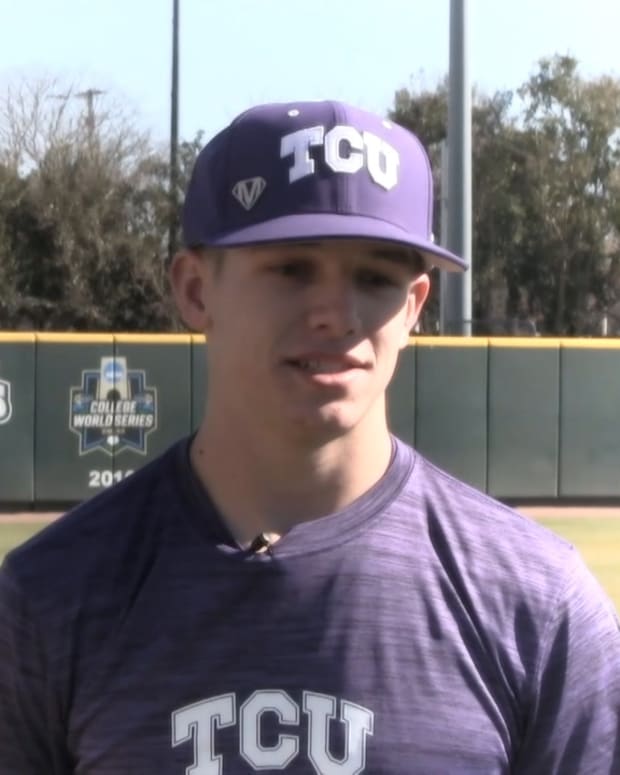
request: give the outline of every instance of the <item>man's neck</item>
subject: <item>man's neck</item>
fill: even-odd
[[[345,435],[314,447],[259,434],[253,436],[245,429],[236,435],[230,425],[206,416],[192,444],[190,454],[192,467],[213,501],[232,534],[241,545],[250,542],[260,533],[283,534],[296,524],[333,513],[346,507],[373,486],[385,473],[391,457],[391,439],[383,418],[367,422]]]

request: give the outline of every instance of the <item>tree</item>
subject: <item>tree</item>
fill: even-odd
[[[148,133],[140,132],[126,109],[95,89],[64,87],[51,79],[12,87],[0,101],[0,327],[75,330],[177,330],[180,326],[168,300],[165,272],[171,208],[168,150],[155,147]],[[520,332],[532,320],[544,334],[599,334],[606,319],[610,333],[620,332],[620,80],[607,76],[588,80],[581,77],[575,59],[557,56],[541,60],[532,76],[518,89],[518,103],[510,91],[489,95],[474,91],[472,107],[473,185],[473,307],[477,333]],[[396,91],[391,118],[416,132],[430,152],[435,184],[435,236],[441,237],[441,142],[446,139],[448,83],[446,79],[432,88]],[[179,144],[178,200],[182,200],[193,164],[203,142],[201,135]],[[422,320],[424,331],[436,331],[439,317],[438,283],[434,283],[433,293]]]
[[[613,315],[620,302],[620,172],[620,81],[607,77],[587,81],[579,76],[575,59],[558,56],[540,61],[537,72],[518,90],[522,112],[516,114],[512,92],[499,92],[489,97],[475,91],[472,108],[473,198],[474,316],[480,320],[511,319],[515,330],[525,321],[535,321],[546,334],[599,333],[601,315]],[[397,92],[392,117],[417,133],[430,150],[435,171],[436,207],[441,197],[437,145],[447,134],[447,85],[444,81],[433,91]],[[478,330],[495,332],[494,326],[487,326]]]
[[[55,83],[44,82],[8,93],[0,111],[2,117],[0,157],[11,196],[4,196],[0,208],[0,272],[7,287],[12,287],[19,303],[0,306],[0,326],[74,330],[168,330],[177,326],[165,292],[164,263],[168,223],[167,166],[146,135],[137,131],[131,122],[114,106],[89,102],[85,116],[74,107],[75,89],[68,89],[58,98]]]
[[[519,227],[520,213],[519,203],[512,192],[519,186],[519,166],[523,152],[520,142],[520,134],[510,113],[513,96],[511,92],[498,92],[491,96],[475,92],[472,107],[473,189],[473,240],[472,251],[475,258],[475,270],[473,288],[473,310],[475,319],[486,321],[505,318],[509,306],[506,280],[503,275],[503,268],[510,259],[514,234]],[[434,91],[425,90],[415,95],[401,89],[395,96],[395,105],[389,117],[412,130],[420,139],[429,152],[434,178],[434,233],[438,238],[441,233],[440,215],[442,198],[445,194],[441,187],[441,145],[447,138],[448,106],[448,82],[443,80]],[[437,330],[439,316],[438,283],[435,282],[432,296],[424,318],[424,331]]]
[[[548,328],[559,334],[577,333],[588,327],[588,321],[620,299],[618,234],[620,225],[618,218],[618,167],[620,160],[620,82],[607,76],[588,81],[578,76],[576,59],[558,56],[540,61],[540,68],[519,91],[526,104],[523,123],[528,148],[525,162],[529,179],[529,198],[524,202],[530,234],[524,241],[518,265],[518,279],[529,288],[532,302],[542,310]]]
[[[433,232],[435,239],[439,242],[441,231],[440,217],[442,196],[440,175],[441,165],[441,145],[447,135],[447,81],[445,80],[433,90],[425,88],[414,94],[405,89],[398,90],[395,95],[393,108],[389,113],[389,119],[409,129],[417,135],[429,153],[433,175],[434,193],[433,211],[434,215]],[[434,282],[431,286],[431,291],[419,322],[421,332],[438,331],[440,310],[439,291],[439,282]]]

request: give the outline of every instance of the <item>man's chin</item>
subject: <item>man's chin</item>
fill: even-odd
[[[359,416],[352,416],[351,411],[346,411],[341,407],[322,407],[311,412],[308,411],[294,415],[290,418],[290,430],[299,438],[317,444],[325,444],[346,436],[355,430],[360,420]]]

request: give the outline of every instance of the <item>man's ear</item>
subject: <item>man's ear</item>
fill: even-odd
[[[430,291],[430,276],[426,273],[421,273],[410,283],[407,305],[405,324],[402,335],[400,346],[401,350],[408,345],[410,335],[420,316],[422,310]]]
[[[188,249],[183,249],[174,256],[168,271],[170,284],[176,307],[180,316],[189,329],[196,332],[206,333],[210,326],[211,320],[208,308],[209,293],[211,282],[211,262],[207,261],[203,255],[197,251]]]

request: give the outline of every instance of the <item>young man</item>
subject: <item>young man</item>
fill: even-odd
[[[429,266],[460,270],[464,262],[433,244],[430,232],[432,193],[428,160],[418,141],[401,127],[343,104],[317,102],[260,106],[243,114],[206,146],[196,163],[184,210],[185,249],[174,259],[170,274],[176,302],[187,325],[208,337],[208,401],[199,431],[119,485],[78,508],[7,557],[0,580],[0,772],[33,775],[241,774],[284,771],[301,775],[429,775],[464,774],[601,775],[620,772],[620,633],[610,605],[570,545],[446,474],[389,434],[384,393],[429,291]]]

